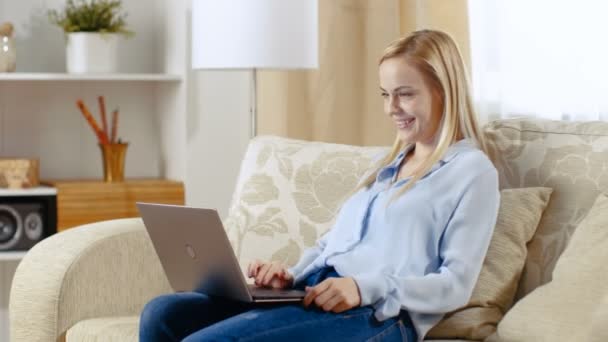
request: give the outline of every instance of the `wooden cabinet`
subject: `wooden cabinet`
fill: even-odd
[[[182,182],[157,179],[128,179],[124,182],[116,183],[106,183],[101,180],[61,180],[43,181],[44,184],[55,187],[57,191],[58,231],[74,227],[82,224],[119,218],[138,217],[140,216],[135,204],[137,202],[145,202],[184,205],[184,187]]]

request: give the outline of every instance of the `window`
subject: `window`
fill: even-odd
[[[530,116],[561,120],[608,120],[608,19],[608,1],[580,0],[576,1],[512,0],[469,0],[469,21],[470,25],[473,95],[482,118],[491,120],[501,117]]]

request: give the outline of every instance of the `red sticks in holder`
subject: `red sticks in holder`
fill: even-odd
[[[82,100],[80,99],[76,102],[78,107],[90,126],[93,130],[97,137],[100,144],[111,144],[116,143],[116,139],[118,122],[118,109],[114,110],[112,117],[111,129],[111,133],[108,135],[108,128],[106,116],[104,96],[99,96],[98,99],[100,109],[102,125],[100,129],[99,125]]]

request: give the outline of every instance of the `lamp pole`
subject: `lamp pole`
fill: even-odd
[[[257,68],[253,68],[252,70],[251,83],[250,88],[251,86],[251,97],[250,101],[251,105],[250,107],[251,125],[250,138],[254,138],[257,134]]]

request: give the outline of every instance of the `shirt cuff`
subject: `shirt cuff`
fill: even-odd
[[[287,272],[294,278],[294,282],[297,275],[298,275],[296,271],[297,270],[292,267],[288,267],[290,268],[287,268]]]
[[[370,275],[371,274],[367,274],[363,275],[354,276],[353,278],[358,287],[361,300],[361,306],[365,306],[374,304],[378,301],[382,299],[384,294],[386,293],[386,288],[384,280],[380,274]]]
[[[306,266],[298,267],[298,265],[293,266],[295,267],[291,267],[287,269],[287,272],[291,274],[293,277],[293,286],[296,286],[296,284],[302,281],[302,272]]]

